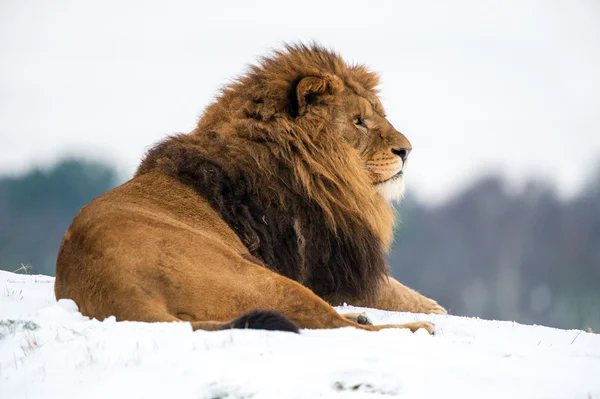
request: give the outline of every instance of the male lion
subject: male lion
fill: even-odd
[[[384,256],[392,240],[393,216],[389,201],[402,195],[403,173],[412,144],[387,121],[375,88],[379,78],[363,66],[348,66],[339,56],[317,45],[295,45],[264,59],[224,90],[206,110],[193,132],[169,137],[149,151],[132,180],[95,199],[81,210],[65,234],[58,256],[55,289],[56,297],[74,299],[83,314],[100,319],[113,315],[119,320],[155,322],[189,321],[194,329],[257,328],[295,331],[299,328],[333,328],[349,326],[369,330],[395,327],[433,331],[432,323],[420,322],[398,325],[373,326],[361,315],[340,315],[330,306],[344,303],[397,311],[447,313],[440,305],[390,278]]]

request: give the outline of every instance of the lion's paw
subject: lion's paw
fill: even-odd
[[[410,331],[414,333],[420,329],[423,329],[427,331],[430,335],[434,335],[436,330],[435,326],[433,323],[425,321],[421,321],[417,322],[409,323],[401,325],[402,328],[406,328],[410,329]]]
[[[434,303],[434,306],[427,312],[425,313],[434,314],[448,314],[448,311],[437,303]]]
[[[433,314],[448,314],[448,311],[443,307],[439,305],[436,301],[429,299],[426,300],[428,301],[425,301],[414,312],[418,313]]]

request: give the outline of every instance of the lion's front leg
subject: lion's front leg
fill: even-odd
[[[447,310],[440,306],[436,301],[424,296],[412,289],[402,284],[392,277],[388,276],[381,284],[379,291],[373,300],[355,300],[349,299],[339,300],[338,298],[328,301],[333,305],[338,305],[345,302],[351,305],[375,308],[384,310],[432,314],[448,314]]]
[[[429,298],[402,284],[393,277],[388,277],[381,286],[380,291],[375,300],[374,307],[386,310],[401,311],[417,313],[436,314],[448,314],[447,310],[441,306],[434,300]]]

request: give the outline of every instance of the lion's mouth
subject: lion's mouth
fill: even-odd
[[[392,182],[401,178],[402,178],[403,174],[403,169],[392,176],[384,180],[377,183],[378,184],[382,184],[390,182]]]

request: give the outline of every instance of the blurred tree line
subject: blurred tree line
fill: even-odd
[[[36,274],[54,275],[58,249],[63,235],[80,208],[97,196],[116,186],[119,182],[115,171],[103,163],[72,159],[67,159],[46,170],[36,169],[18,177],[0,177],[0,269],[11,271],[18,269],[21,264],[31,266],[30,272]]]
[[[600,167],[596,175],[578,196],[567,201],[558,199],[551,186],[537,181],[532,181],[520,192],[510,192],[500,177],[484,177],[442,205],[427,207],[409,199],[400,205],[401,225],[397,231],[396,240],[390,259],[394,275],[405,283],[436,299],[453,314],[548,325],[563,328],[591,328],[597,332],[600,328]]]
[[[402,222],[397,232],[394,248],[389,258],[393,273],[400,281],[436,299],[453,314],[540,324],[566,328],[600,328],[600,169],[598,174],[578,196],[568,201],[559,200],[551,186],[533,181],[520,192],[507,191],[504,180],[497,177],[482,178],[441,205],[427,206],[409,197],[399,207]],[[62,236],[79,209],[92,199],[120,183],[115,170],[101,163],[72,159],[45,170],[37,169],[18,177],[0,177],[0,269],[14,271],[22,264],[31,265],[31,273],[54,275],[56,257]]]

